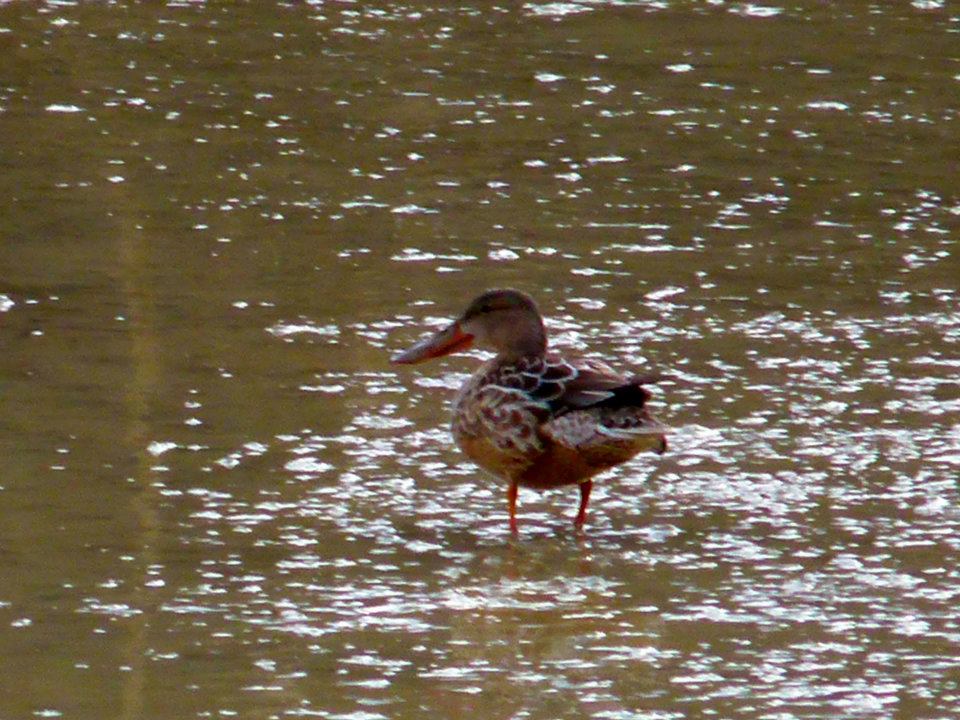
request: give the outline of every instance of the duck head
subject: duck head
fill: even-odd
[[[498,356],[507,358],[541,354],[545,351],[547,342],[543,320],[535,303],[529,295],[515,289],[494,289],[486,292],[474,299],[463,314],[443,329],[419,342],[406,350],[395,354],[390,358],[393,364],[413,364],[459,351],[475,345],[494,351]]]

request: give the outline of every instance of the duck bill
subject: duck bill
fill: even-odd
[[[391,364],[413,364],[439,357],[467,348],[472,344],[474,336],[463,331],[457,321],[444,329],[426,338],[404,351],[394,354],[391,358]]]

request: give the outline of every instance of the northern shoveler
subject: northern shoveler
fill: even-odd
[[[453,404],[452,432],[461,450],[482,468],[508,481],[509,528],[517,532],[516,504],[519,485],[543,489],[578,483],[581,502],[574,523],[579,529],[584,523],[594,475],[624,462],[645,449],[662,454],[666,448],[665,430],[645,408],[650,395],[644,386],[657,381],[657,375],[621,375],[596,360],[565,358],[548,349],[546,329],[536,303],[525,293],[511,289],[494,289],[481,294],[451,325],[390,358],[394,364],[413,364],[465,349],[475,343],[493,350],[497,355],[480,367],[463,385]]]

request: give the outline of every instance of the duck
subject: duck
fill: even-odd
[[[451,427],[453,438],[463,453],[482,469],[506,482],[510,532],[518,533],[516,513],[519,487],[547,490],[570,485],[579,487],[579,506],[573,523],[578,530],[583,528],[595,476],[625,462],[644,450],[662,454],[667,450],[666,429],[647,408],[651,395],[647,387],[663,378],[659,373],[621,374],[599,360],[567,356],[550,348],[542,314],[532,297],[519,289],[490,289],[475,298],[461,315],[438,331],[390,357],[392,364],[411,365],[459,352],[474,346],[492,351],[495,355],[481,365],[462,385],[453,402]]]

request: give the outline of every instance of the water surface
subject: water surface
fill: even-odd
[[[960,712],[960,497],[960,297],[958,293],[960,16],[944,2],[752,4],[679,2],[479,4],[3,4],[0,8],[0,194],[5,199],[0,232],[0,717],[315,717],[357,720],[465,715],[488,718],[948,718]],[[671,429],[669,454],[637,458],[597,483],[585,532],[572,530],[576,490],[520,494],[520,537],[509,536],[503,491],[453,448],[445,419],[450,398],[482,353],[397,370],[387,356],[460,311],[478,290],[511,284],[537,296],[557,346],[627,367],[669,371],[653,405]]]

